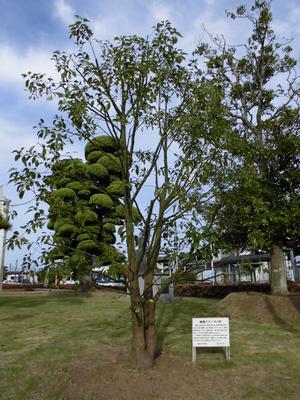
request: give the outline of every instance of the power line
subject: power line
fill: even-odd
[[[28,204],[35,200],[35,198],[32,198],[32,199],[26,202],[21,203],[17,204],[13,204],[9,206],[11,207],[16,207]]]

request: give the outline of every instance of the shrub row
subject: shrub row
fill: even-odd
[[[197,284],[180,284],[176,285],[175,290],[175,295],[182,297],[195,297],[218,298],[224,298],[229,294],[235,292],[247,292],[251,291],[269,294],[271,293],[271,287],[269,283],[240,283],[238,284],[217,285]],[[288,282],[288,289],[290,293],[300,292],[300,282]]]
[[[37,289],[58,289],[56,288],[63,289],[75,289],[77,285],[71,284],[60,284],[59,286],[52,284],[51,284],[47,287],[46,287],[42,284],[13,284],[4,283],[3,285],[3,289],[8,290],[18,290],[22,291],[26,290],[27,291],[31,291]]]

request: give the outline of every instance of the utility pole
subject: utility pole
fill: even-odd
[[[0,291],[2,291],[2,287],[4,274],[4,267],[5,249],[6,235],[7,229],[0,229]],[[3,185],[0,185],[0,214],[6,219],[7,219],[9,210],[9,202],[4,196],[4,190]]]

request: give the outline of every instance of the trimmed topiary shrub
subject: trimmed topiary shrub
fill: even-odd
[[[48,216],[48,221],[47,228],[50,230],[54,230],[54,220]]]
[[[78,181],[74,181],[69,183],[66,185],[66,187],[71,189],[75,191],[76,192],[77,192],[84,189],[84,184],[82,182]]]
[[[79,242],[77,246],[77,249],[81,251],[87,252],[94,253],[98,251],[98,246],[99,246],[95,241],[91,240],[86,240]]]
[[[87,161],[90,163],[95,163],[103,156],[103,152],[101,151],[93,151],[89,153],[87,157]]]
[[[116,249],[111,245],[106,243],[102,243],[101,246],[101,251],[106,258],[110,260],[113,259],[114,256],[116,252]]]
[[[122,225],[123,221],[119,218],[116,217],[112,218],[114,217],[110,217],[108,218],[104,218],[103,220],[103,224],[110,223],[114,225],[114,226],[117,225]]]
[[[83,234],[79,234],[76,238],[77,241],[80,242],[86,240],[97,240],[97,235],[95,234],[81,233]]]
[[[54,185],[58,188],[63,188],[67,186],[68,184],[69,182],[70,184],[70,179],[64,177],[56,181],[56,185]]]
[[[104,231],[102,235],[103,241],[105,243],[111,244],[115,244],[116,240],[116,238],[114,234],[110,232],[106,231]]]
[[[115,224],[107,222],[108,223],[104,223],[103,228],[104,231],[110,232],[114,233],[115,231]]]
[[[58,230],[58,234],[61,236],[67,236],[75,233],[76,231],[76,226],[75,226],[72,224],[63,224]]]
[[[124,182],[120,180],[115,180],[117,181],[113,181],[107,188],[108,193],[115,196],[119,197],[123,196],[124,192],[125,186]]]
[[[87,166],[87,170],[89,174],[96,178],[97,180],[102,181],[108,178],[108,171],[104,165],[97,163],[95,164],[91,164]]]
[[[117,207],[116,205],[115,212],[117,216],[117,217],[122,218],[126,217],[125,216],[124,209],[124,205],[120,204]]]
[[[53,261],[62,259],[80,280],[85,272],[91,272],[93,257],[97,255],[97,263],[104,265],[110,265],[124,261],[124,256],[117,251],[112,245],[116,242],[115,231],[115,224],[122,224],[121,220],[114,211],[114,206],[118,201],[118,197],[122,197],[124,187],[120,179],[120,166],[118,158],[114,156],[118,150],[116,144],[112,138],[105,136],[101,136],[88,143],[85,150],[87,162],[80,159],[65,159],[57,162],[53,168],[53,173],[49,178],[48,183],[50,191],[49,200],[49,227],[55,228],[53,238],[57,252],[52,252]]]
[[[55,219],[60,218],[64,218],[70,214],[70,206],[71,206],[70,202],[67,201],[65,202],[60,199],[54,198],[52,201],[52,203],[49,202],[50,206],[49,211],[51,215],[51,218]]]
[[[67,165],[65,169],[65,173],[68,178],[79,179],[77,178],[82,177],[84,179],[86,176],[86,171],[87,167],[85,163],[80,159],[69,159]]]
[[[66,224],[71,224],[72,226],[73,222],[73,219],[70,217],[63,217],[65,218],[58,217],[56,220],[55,224],[54,225],[54,230],[58,232],[61,227]]]
[[[98,164],[105,166],[107,170],[111,173],[119,175],[121,175],[122,172],[120,162],[118,158],[113,155],[104,155],[98,160]]]
[[[96,194],[90,197],[89,204],[93,205],[98,206],[104,209],[109,209],[113,207],[113,202],[111,198],[108,195],[104,194]]]
[[[98,221],[98,214],[93,211],[87,208],[85,209],[78,210],[75,216],[76,221],[80,224],[83,225],[90,223],[94,223]]]
[[[102,150],[104,152],[113,153],[117,150],[118,146],[115,140],[112,138],[108,136],[102,135],[104,136],[98,136],[93,139],[89,142],[87,144],[85,147],[85,157],[88,158],[88,156],[91,152],[96,151]]]
[[[64,237],[59,235],[58,232],[55,232],[53,236],[53,237],[55,244],[61,248],[72,248],[72,239],[71,239],[68,237]]]
[[[111,183],[115,181],[119,181],[120,179],[120,177],[119,176],[111,175],[109,177],[109,183]]]
[[[83,190],[78,191],[77,195],[81,198],[86,199],[90,198],[91,194],[91,192],[90,191],[86,189],[81,189]]]
[[[55,199],[56,198],[63,200],[74,200],[76,196],[76,194],[73,189],[67,188],[61,188],[56,190],[52,193],[52,195]]]

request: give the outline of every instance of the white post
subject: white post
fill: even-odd
[[[225,357],[226,361],[230,361],[230,347],[225,347]]]
[[[196,359],[197,349],[196,347],[192,346],[192,361],[194,365],[196,363]]]

